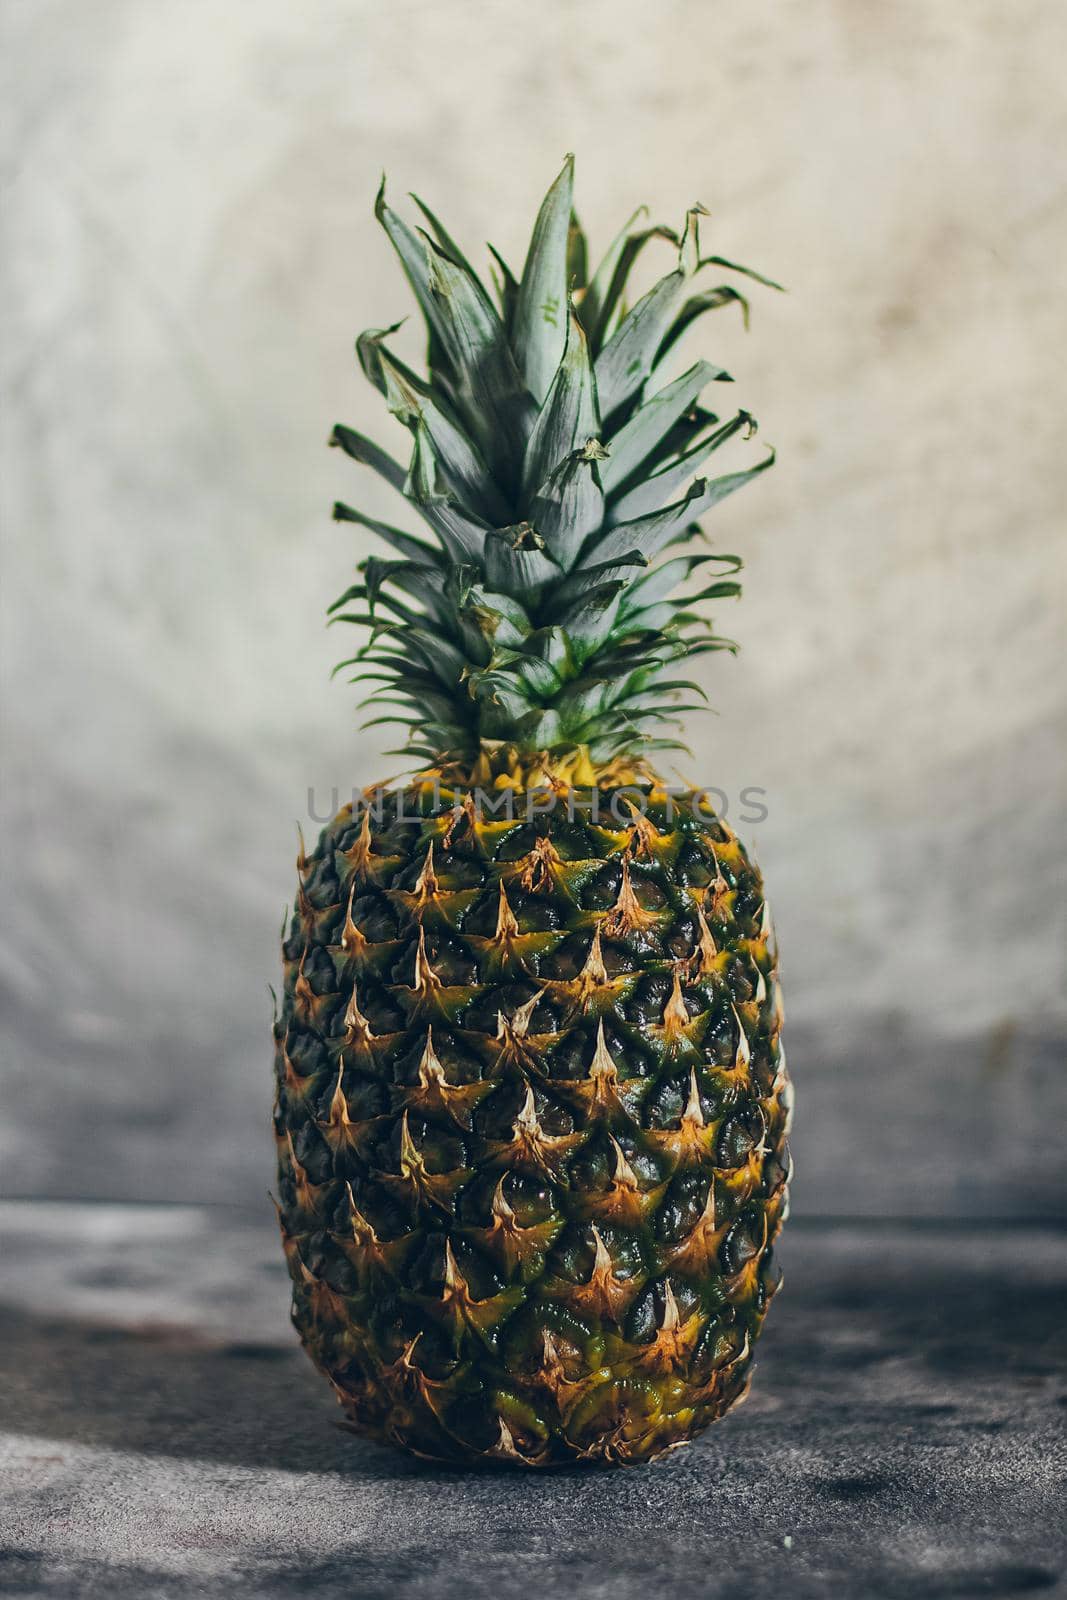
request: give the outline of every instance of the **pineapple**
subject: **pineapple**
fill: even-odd
[[[434,1460],[548,1466],[570,1462],[641,1463],[689,1440],[746,1393],[756,1337],[778,1280],[771,1249],[785,1214],[789,1107],[774,938],[760,875],[740,842],[699,793],[672,791],[653,767],[692,691],[683,662],[729,645],[694,608],[700,600],[736,595],[737,559],[701,548],[697,518],[772,462],[710,478],[693,476],[730,437],[755,431],[744,410],[722,421],[699,401],[705,386],[729,375],[703,359],[667,382],[677,339],[702,312],[745,299],[733,286],[696,287],[707,266],[747,271],[699,249],[697,207],[680,234],[630,220],[593,273],[573,207],[570,157],[538,213],[521,280],[496,257],[495,302],[432,212],[416,232],[378,194],[377,210],[428,326],[428,379],[391,353],[388,329],[359,338],[361,367],[413,438],[407,468],[360,434],[338,425],[331,442],[399,490],[426,528],[417,536],[339,504],[335,516],[374,532],[391,553],[366,558],[333,615],[369,631],[347,667],[381,684],[367,699],[406,726],[413,779],[357,794],[299,859],[298,901],[284,945],[284,998],[275,1026],[280,1222],[298,1332],[357,1430]],[[674,268],[629,309],[625,286],[649,241],[669,242]],[[698,570],[697,592],[670,598]]]

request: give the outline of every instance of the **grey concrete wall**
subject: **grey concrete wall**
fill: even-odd
[[[1064,306],[1067,10],[1056,0],[658,0],[514,3],[341,0],[8,0],[4,8],[4,699],[2,1184],[8,1193],[258,1200],[269,1180],[267,995],[306,789],[367,783],[393,769],[327,675],[341,643],[322,615],[364,547],[326,514],[338,493],[383,514],[385,498],[323,443],[335,417],[395,437],[351,356],[354,333],[408,311],[408,294],[370,211],[379,171],[425,195],[476,252],[486,235],[520,262],[534,208],[566,149],[577,151],[581,214],[601,241],[641,199],[672,221],[696,197],[712,208],[715,245],[786,280],[789,296],[758,295],[752,333],[720,314],[703,347],[732,370],[782,464],[718,514],[717,539],[747,556],[747,597],[722,620],[744,649],[704,674],[720,715],[694,724],[695,774],[728,790],[765,787],[769,817],[746,831],[769,877],[785,956],[792,1060],[800,1085],[798,1206],[811,1211],[1041,1213],[1064,1201],[1049,1130],[1063,1113],[1064,965]]]

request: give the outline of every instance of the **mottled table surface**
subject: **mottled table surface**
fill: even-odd
[[[787,1284],[770,1317],[751,1400],[691,1447],[643,1470],[460,1474],[426,1467],[338,1430],[334,1400],[296,1347],[285,1317],[286,1287],[272,1219],[214,1210],[11,1203],[0,1205],[0,1476],[0,1593],[28,1596],[243,1597],[505,1597],[522,1594],[624,1600],[632,1596],[965,1597],[1066,1593],[1067,1240],[1050,1229],[791,1224],[784,1250]]]

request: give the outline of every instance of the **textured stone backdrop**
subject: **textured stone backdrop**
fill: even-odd
[[[270,1179],[268,989],[306,791],[369,782],[395,767],[356,726],[348,691],[326,680],[343,642],[322,620],[363,546],[326,516],[336,494],[385,512],[376,483],[323,445],[334,418],[392,437],[351,353],[354,333],[409,311],[407,292],[371,212],[380,169],[426,196],[474,252],[487,235],[519,263],[534,208],[568,148],[577,151],[581,214],[601,242],[641,199],[672,222],[697,197],[712,209],[715,247],[784,279],[789,296],[757,293],[752,333],[722,312],[703,335],[780,451],[780,467],[716,516],[716,539],[747,557],[746,599],[720,618],[744,650],[705,669],[718,716],[695,723],[693,773],[735,795],[746,784],[766,789],[767,820],[746,830],[769,877],[785,956],[791,1055],[800,1090],[798,1207],[818,1212],[1045,1212],[1064,1202],[1052,1128],[1063,1113],[1064,963],[1064,305],[1067,10],[1056,0],[584,0],[441,0],[5,0],[4,615],[3,1185],[7,1193],[259,1201]]]

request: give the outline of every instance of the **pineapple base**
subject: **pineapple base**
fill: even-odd
[[[654,781],[576,789],[557,771],[534,787],[453,788],[440,772],[338,815],[299,863],[300,893],[284,949],[285,993],[275,1026],[280,1227],[293,1286],[293,1323],[357,1430],[437,1461],[549,1467],[573,1462],[639,1464],[691,1439],[741,1398],[748,1385],[755,1340],[778,1281],[772,1246],[786,1213],[790,1090],[780,1039],[781,1011],[773,933],[759,873],[730,828],[695,796],[672,795]]]

